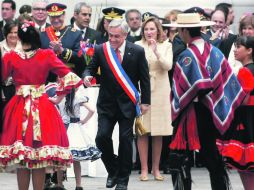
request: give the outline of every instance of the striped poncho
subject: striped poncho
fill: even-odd
[[[242,89],[242,88],[224,56],[218,49],[207,42],[204,42],[204,51],[202,55],[197,47],[192,42],[185,51],[181,53],[175,67],[173,78],[173,83],[172,87],[171,100],[172,115],[173,125],[177,125],[178,129],[174,139],[170,146],[173,149],[186,149],[186,143],[180,134],[185,130],[182,129],[184,120],[188,120],[187,129],[188,141],[189,149],[199,149],[200,147],[196,130],[195,115],[193,104],[193,100],[198,97],[198,101],[200,101],[210,110],[215,126],[221,134],[225,133],[229,127],[234,116],[234,110],[240,105],[244,98],[245,94]]]

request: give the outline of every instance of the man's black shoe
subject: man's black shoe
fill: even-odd
[[[118,183],[115,189],[116,190],[127,190],[127,185],[123,184],[120,183],[119,185]]]
[[[108,176],[106,183],[106,188],[113,188],[117,183],[117,177],[116,176],[112,177]]]

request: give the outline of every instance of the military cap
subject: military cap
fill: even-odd
[[[31,14],[32,9],[30,5],[25,5],[21,6],[21,8],[19,9],[19,13],[22,14]]]
[[[59,16],[63,14],[64,14],[64,10],[68,7],[66,5],[58,3],[52,3],[46,6],[46,8],[47,12],[49,16]]]
[[[206,20],[211,17],[209,16],[211,15],[209,15],[204,11],[205,10],[199,7],[192,7],[184,11],[184,13],[198,13],[200,16],[201,20]]]
[[[158,18],[158,16],[149,12],[146,12],[142,14],[142,22],[146,21],[148,18],[153,17]]]
[[[110,7],[108,8],[104,8],[102,11],[104,15],[105,19],[111,20],[114,19],[121,19],[124,17],[122,16],[125,12],[125,10],[114,7]]]

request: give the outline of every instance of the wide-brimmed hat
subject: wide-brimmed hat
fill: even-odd
[[[177,21],[173,23],[167,24],[163,24],[164,27],[172,27],[185,28],[197,27],[210,26],[215,24],[214,22],[210,21],[201,21],[200,15],[197,13],[182,13],[177,15]]]

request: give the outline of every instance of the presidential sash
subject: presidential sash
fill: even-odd
[[[109,42],[107,42],[103,44],[103,49],[107,62],[109,65],[111,70],[117,81],[136,107],[136,115],[137,117],[141,116],[141,112],[139,104],[140,100],[140,96],[137,89],[136,88],[122,67],[120,61],[119,61],[115,52],[113,48],[111,47]]]

